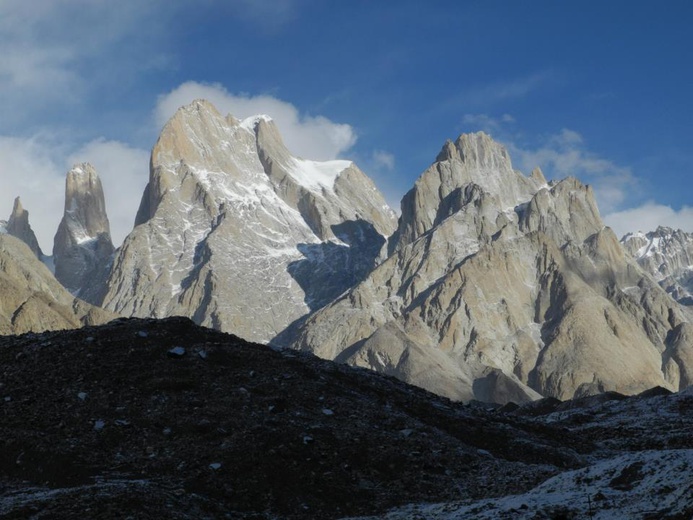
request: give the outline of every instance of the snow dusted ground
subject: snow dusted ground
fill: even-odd
[[[442,520],[477,519],[581,519],[586,518],[606,520],[616,519],[687,520],[693,517],[693,387],[674,395],[655,395],[627,398],[620,396],[595,396],[558,405],[557,410],[535,419],[540,423],[560,425],[593,441],[596,448],[587,467],[565,472],[550,478],[527,493],[499,498],[431,504],[413,504],[392,510],[384,516],[361,518],[371,520],[382,518],[389,520],[419,519]]]
[[[451,520],[472,518],[493,520],[505,518],[514,519],[559,518],[591,518],[596,520],[648,518],[676,518],[691,511],[693,507],[693,450],[654,450],[629,454],[602,461],[582,469],[563,473],[550,479],[526,494],[510,496],[498,499],[439,504],[413,505],[392,511],[381,518],[392,520],[414,519]]]

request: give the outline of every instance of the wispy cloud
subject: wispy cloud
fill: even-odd
[[[372,155],[372,159],[375,164],[376,168],[381,168],[390,171],[394,170],[395,166],[395,156],[392,154],[383,150],[374,150]]]
[[[445,110],[460,108],[474,109],[491,107],[502,101],[522,98],[547,87],[557,81],[556,73],[548,69],[524,76],[498,81],[474,85],[461,91],[457,95],[440,104]]]
[[[556,133],[540,137],[529,143],[519,129],[514,117],[509,114],[496,115],[482,114],[465,114],[461,120],[462,126],[468,131],[484,130],[505,145],[509,152],[516,167],[527,173],[538,166],[548,178],[561,179],[570,175],[595,186],[595,195],[602,213],[612,213],[625,207],[633,195],[639,193],[640,188],[638,180],[629,167],[620,165],[590,150],[582,135],[574,130],[564,128]]]
[[[506,143],[518,166],[524,171],[529,171],[538,165],[548,177],[559,179],[568,176],[576,177],[585,183],[594,184],[595,193],[601,212],[608,213],[620,209],[639,188],[638,182],[629,167],[619,165],[589,150],[582,136],[577,132],[564,128],[558,133],[548,136],[537,147],[527,147],[512,141]]]
[[[162,62],[162,57],[153,42],[159,24],[173,8],[161,9],[164,0],[122,0],[116,3],[105,0],[2,0],[0,4],[0,97],[4,110],[0,128],[21,124],[42,111],[57,104],[67,106],[83,103],[90,96],[98,97],[101,86],[129,77],[150,66],[153,61]],[[145,53],[136,48],[145,41],[149,44]],[[103,56],[108,56],[108,62],[104,63]]]
[[[515,120],[510,114],[504,114],[499,117],[493,117],[486,114],[464,114],[461,121],[463,128],[467,131],[475,132],[480,130],[489,134],[493,134],[504,131],[505,126],[515,122]]]
[[[280,130],[287,146],[295,154],[309,159],[322,160],[334,159],[350,149],[356,143],[357,137],[353,128],[347,124],[336,123],[323,116],[313,116],[301,113],[293,104],[268,95],[251,96],[242,94],[235,94],[228,91],[220,84],[204,84],[196,82],[186,82],[167,94],[160,96],[154,113],[157,124],[161,126],[173,115],[178,108],[200,98],[207,99],[216,106],[218,110],[224,114],[231,114],[238,119],[260,114],[267,114],[273,118]]]

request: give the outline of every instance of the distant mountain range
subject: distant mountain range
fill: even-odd
[[[161,318],[182,314],[203,325],[251,340],[311,352],[328,359],[376,370],[457,400],[519,403],[546,397],[564,399],[614,391],[632,395],[655,386],[681,391],[693,383],[693,274],[691,235],[663,228],[649,234],[627,235],[621,242],[601,220],[591,188],[572,178],[548,182],[537,168],[528,177],[513,169],[507,150],[484,133],[466,134],[444,144],[436,159],[403,198],[399,219],[367,176],[352,161],[317,162],[291,155],[270,117],[258,116],[241,121],[221,114],[205,100],[181,108],[165,126],[152,152],[150,176],[131,232],[117,251],[111,241],[102,188],[96,172],[89,164],[76,165],[67,175],[65,211],[50,259],[41,252],[19,199],[2,231],[6,284],[27,289],[28,295],[2,299],[3,333],[71,327],[102,322],[116,315]],[[65,319],[59,320],[28,300],[42,301]],[[38,258],[53,267],[59,286]]]

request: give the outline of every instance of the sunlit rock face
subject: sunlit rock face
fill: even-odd
[[[612,390],[631,394],[658,385],[677,390],[691,384],[691,341],[688,310],[673,302],[622,248],[611,230],[602,224],[591,188],[572,178],[548,184],[538,169],[526,177],[512,168],[507,151],[486,134],[461,135],[457,141],[446,143],[438,156],[403,199],[398,228],[388,245],[390,255],[362,282],[313,315],[302,325],[293,346],[326,357],[384,372],[451,398],[501,402],[530,400],[542,396],[565,398]]]
[[[369,274],[386,239],[396,228],[396,217],[370,179],[351,162],[339,160],[319,162],[294,157],[284,145],[275,125],[268,116],[257,116],[241,121],[222,115],[207,101],[196,101],[178,111],[165,126],[152,152],[149,180],[137,216],[136,225],[115,257],[102,305],[121,314],[145,317],[187,315],[198,323],[234,333],[249,340],[286,342],[286,329],[336,297]]]
[[[103,188],[96,170],[87,162],[73,167],[66,176],[65,201],[64,214],[54,239],[53,256],[56,278],[73,294],[89,302],[99,304],[102,297],[114,249],[110,234],[110,227],[106,212]]]
[[[40,259],[44,256],[38,243],[36,236],[29,223],[29,212],[23,208],[20,198],[16,197],[14,201],[13,209],[9,219],[2,226],[4,232],[21,240],[26,243],[35,255]]]
[[[79,328],[84,325],[101,324],[115,318],[114,314],[92,306],[72,296],[54,277],[48,268],[37,258],[35,253],[22,241],[8,234],[0,234],[0,321],[0,335],[18,334],[51,330]]]

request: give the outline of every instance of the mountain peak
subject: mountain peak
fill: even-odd
[[[349,161],[308,161],[293,156],[285,146],[276,124],[265,114],[240,120],[222,115],[208,102],[199,100],[178,110],[164,127],[152,152],[149,182],[142,199],[134,229],[115,258],[104,305],[119,312],[141,316],[186,315],[203,324],[230,331],[255,340],[270,341],[292,323],[344,291],[371,268],[386,238],[394,231],[395,216],[371,181]]]
[[[104,195],[101,181],[94,167],[88,163],[78,163],[66,175],[64,214],[55,236],[53,249],[56,278],[67,288],[77,295],[84,289],[93,285],[93,277],[102,272],[114,250],[110,235],[110,227],[106,212]]]
[[[493,140],[491,136],[483,132],[478,132],[469,134],[461,134],[456,141],[455,145],[459,152],[460,160],[465,163],[470,163],[480,169],[496,171],[503,171],[511,167],[510,158],[504,146]]]
[[[476,185],[490,198],[495,200],[495,204],[500,212],[508,211],[529,201],[536,192],[547,185],[539,169],[528,178],[513,169],[508,152],[503,145],[493,140],[487,133],[461,134],[454,143],[448,139],[434,162],[417,180],[414,187],[402,199],[402,213],[397,238],[390,247],[401,247],[411,242],[431,229],[441,218],[440,209],[449,207],[449,197],[455,197],[471,185]]]
[[[42,258],[43,254],[40,248],[36,237],[29,223],[29,213],[23,207],[21,203],[20,197],[16,197],[14,201],[13,209],[7,224],[6,229],[7,233],[18,238],[27,244],[38,258]]]

